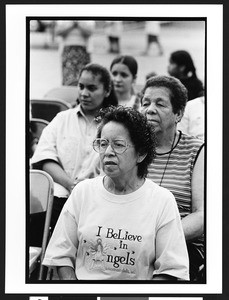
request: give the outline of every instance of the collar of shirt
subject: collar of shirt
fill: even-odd
[[[76,113],[78,116],[79,117],[85,118],[83,119],[87,122],[86,123],[93,125],[91,124],[95,124],[95,121],[90,122],[85,114],[82,109],[81,105],[79,103],[75,109]]]
[[[87,122],[88,120],[82,109],[81,105],[79,104],[78,104],[75,109],[76,110],[76,114],[79,116],[83,117]]]

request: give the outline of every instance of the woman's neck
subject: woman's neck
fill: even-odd
[[[87,119],[90,123],[94,121],[93,120],[95,119],[96,114],[85,114],[85,115]]]
[[[82,110],[83,112],[88,121],[91,123],[97,115],[99,110],[98,108],[97,110],[85,111],[83,108]]]
[[[156,134],[157,136],[157,143],[156,152],[159,153],[165,153],[170,151],[175,145],[176,144],[179,137],[179,135],[177,131],[176,132],[176,128],[175,130],[173,130],[168,134],[169,133],[165,134],[161,133]]]
[[[118,99],[118,103],[121,105],[126,103],[126,102],[130,101],[132,94],[131,96],[131,92],[126,92],[122,93],[116,93],[117,99]]]
[[[132,176],[132,178],[128,178],[127,180],[123,179],[121,180],[118,178],[114,178],[114,179],[107,176],[105,176],[104,179],[104,187],[110,192],[114,194],[118,194],[122,195],[131,193],[135,191],[140,188],[143,184],[145,180],[144,178],[135,177],[134,180]]]

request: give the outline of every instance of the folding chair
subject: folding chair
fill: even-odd
[[[48,91],[44,96],[44,98],[55,98],[63,100],[70,104],[73,108],[74,107],[77,105],[78,91],[78,87],[74,86],[58,86],[60,87],[56,87]]]
[[[39,140],[40,137],[43,130],[49,123],[48,121],[41,119],[36,118],[32,118],[30,121],[30,128],[34,138],[37,138]]]
[[[48,121],[42,119],[32,118],[31,120],[30,118],[29,129],[29,139],[30,143],[29,156],[31,158],[33,156],[36,146],[38,143],[43,130],[49,123]]]
[[[31,104],[32,117],[47,120],[49,123],[56,115],[56,114],[60,112],[68,109],[71,108],[71,105],[65,101],[60,99],[49,98],[46,98],[42,99],[32,99],[30,100]]]
[[[50,237],[50,225],[53,203],[53,180],[51,176],[47,173],[43,171],[33,169],[35,170],[30,170],[30,214],[29,235],[30,269],[30,276],[35,268],[39,269],[38,270],[38,280],[45,279],[47,269],[42,263],[47,245]]]

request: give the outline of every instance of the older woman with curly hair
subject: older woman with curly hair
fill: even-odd
[[[146,179],[147,169],[155,154],[155,136],[152,127],[147,121],[146,117],[132,108],[118,107],[111,107],[101,110],[98,120],[99,124],[96,138],[93,143],[94,150],[99,153],[100,160],[104,175],[78,183],[66,203],[63,209],[47,249],[43,264],[49,266],[56,266],[61,279],[79,280],[83,279],[96,280],[173,280],[180,279],[189,280],[188,255],[178,210],[175,200],[171,192]]]

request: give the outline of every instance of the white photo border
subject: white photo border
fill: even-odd
[[[203,300],[203,298],[201,297],[148,297],[148,300]],[[107,297],[97,297],[97,300],[126,300],[126,298],[125,297],[114,297],[116,296],[109,297],[105,296]],[[134,300],[141,300],[141,296],[137,297],[139,298],[132,298]],[[130,298],[130,297],[127,298],[129,300]],[[146,298],[145,296],[144,298]]]
[[[222,81],[223,5],[218,4],[208,5],[190,5],[186,4],[178,5],[157,5],[153,4],[141,5],[103,5],[97,4],[88,6],[77,4],[73,5],[6,5],[6,134],[6,241],[5,264],[5,293],[47,293],[57,293],[76,294],[80,293],[95,294],[117,293],[130,294],[193,294],[222,293],[222,106],[223,102]],[[25,283],[25,205],[26,189],[25,174],[26,154],[25,127],[26,117],[25,113],[26,85],[26,18],[35,16],[44,17],[70,17],[74,16],[89,17],[93,12],[93,17],[178,17],[182,18],[193,17],[207,18],[207,113],[207,186],[206,190],[207,206],[207,284],[201,284],[109,284],[88,284],[61,284],[31,284]],[[17,134],[15,137],[15,126],[17,126]]]

